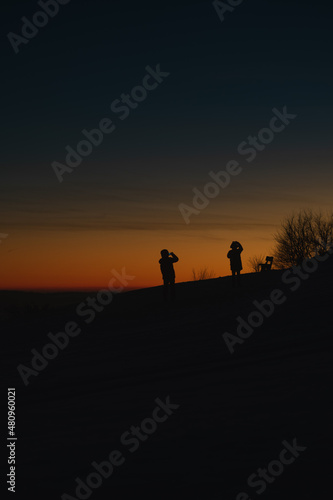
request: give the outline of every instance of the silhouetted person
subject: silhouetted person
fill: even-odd
[[[160,266],[162,274],[164,284],[163,289],[163,296],[165,301],[171,300],[175,300],[175,272],[173,267],[173,263],[178,262],[178,258],[173,252],[169,253],[165,248],[161,252],[162,257],[159,261]]]
[[[234,287],[236,283],[239,287],[240,285],[240,272],[242,269],[241,253],[243,249],[242,245],[237,241],[233,241],[231,245],[230,246],[231,250],[228,252],[227,256],[230,260],[230,266],[232,273],[232,284]]]

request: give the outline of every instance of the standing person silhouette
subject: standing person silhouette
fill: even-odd
[[[178,258],[173,252],[169,253],[165,248],[161,252],[161,258],[159,261],[160,267],[162,274],[164,284],[163,287],[163,296],[165,301],[172,300],[172,302],[175,298],[175,272],[172,264],[178,262]]]
[[[228,252],[227,256],[230,260],[230,266],[232,273],[232,284],[234,287],[236,283],[239,287],[240,285],[240,272],[242,269],[241,253],[243,249],[242,245],[237,241],[233,241],[230,246],[231,250]]]

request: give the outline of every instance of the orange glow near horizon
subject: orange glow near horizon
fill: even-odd
[[[243,259],[243,272],[251,272],[247,259],[255,254],[267,254],[272,245],[270,241],[263,241],[264,235],[259,230],[254,234],[247,231],[238,232],[236,238],[235,231],[229,230],[223,232],[223,240],[216,239],[222,237],[217,231],[206,238],[202,235],[166,232],[136,231],[131,230],[114,233],[105,231],[63,232],[30,232],[11,234],[1,246],[3,269],[0,288],[4,290],[96,290],[106,288],[112,276],[113,269],[120,273],[124,267],[127,275],[134,276],[134,280],[129,280],[128,288],[142,288],[161,285],[162,281],[158,262],[162,247],[172,251],[179,257],[179,262],[174,265],[177,282],[192,281],[192,269],[199,270],[206,267],[214,272],[216,277],[230,275],[229,263],[226,254],[233,239],[238,239],[244,245]]]
[[[243,273],[252,272],[247,259],[256,255],[271,255],[274,245],[274,234],[280,226],[283,218],[304,207],[317,211],[321,205],[323,210],[331,208],[331,191],[329,183],[314,195],[315,181],[307,179],[299,180],[295,193],[289,183],[286,189],[282,181],[274,180],[274,192],[258,181],[251,183],[251,176],[245,172],[242,177],[198,215],[193,215],[190,224],[185,224],[177,208],[180,201],[190,203],[188,199],[176,195],[166,203],[157,201],[149,194],[140,201],[120,202],[109,198],[107,193],[90,203],[79,197],[65,201],[65,195],[61,205],[57,198],[51,204],[55,213],[34,208],[25,210],[25,205],[9,212],[1,229],[1,233],[8,233],[8,237],[0,241],[1,274],[0,290],[98,290],[107,287],[114,269],[120,274],[124,268],[127,275],[134,276],[128,283],[128,289],[158,286],[162,284],[159,262],[161,249],[166,248],[179,256],[179,262],[175,264],[176,282],[193,281],[192,270],[199,271],[204,268],[214,272],[216,277],[230,275],[229,261],[226,256],[233,239],[240,241],[244,249],[242,255]],[[306,186],[314,200],[310,202],[304,200],[303,190]],[[69,185],[66,196],[72,192]]]

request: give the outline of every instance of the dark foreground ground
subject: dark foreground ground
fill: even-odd
[[[17,493],[8,498],[50,500],[64,498],[118,499],[146,498],[251,500],[256,499],[331,499],[333,454],[332,421],[332,262],[328,261],[306,279],[300,280],[298,290],[290,291],[295,282],[282,284],[282,272],[244,275],[242,289],[232,290],[230,278],[225,278],[177,285],[177,303],[169,306],[162,304],[160,287],[120,294],[90,323],[75,313],[77,305],[86,299],[87,294],[41,296],[0,292],[2,307],[2,347],[5,371],[2,401],[6,406],[6,387],[16,387],[16,453]],[[235,335],[238,315],[245,320],[255,308],[252,301],[268,299],[272,289],[281,289],[286,299],[243,343],[235,345],[235,352],[231,355],[223,338],[224,331]],[[76,321],[81,330],[38,375],[30,375],[26,387],[16,368],[20,364],[31,367],[31,348],[40,352],[49,341],[47,334],[63,331],[67,321]],[[158,399],[164,403],[168,398],[175,407],[165,421],[157,423],[156,430],[142,441],[121,443],[121,436],[133,426],[148,425]],[[75,493],[77,477],[84,481],[95,470],[92,464],[106,461],[113,450],[119,450],[124,463],[115,467],[109,478],[91,477],[102,485],[90,491],[82,489]],[[297,445],[305,448],[282,472],[277,461],[287,442],[291,444],[296,441]],[[268,482],[253,476],[254,485],[248,485],[248,477],[269,466]],[[6,496],[4,476],[7,472],[2,472],[2,488]],[[3,455],[6,460],[5,442],[3,438]],[[164,417],[162,410],[154,416]],[[293,459],[288,451],[285,458]]]

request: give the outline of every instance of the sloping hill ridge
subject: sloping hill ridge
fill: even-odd
[[[109,499],[116,494],[127,499],[135,495],[158,498],[222,498],[244,500],[258,497],[259,486],[248,486],[248,477],[278,458],[285,441],[305,447],[292,464],[284,466],[283,472],[265,483],[264,499],[323,498],[330,490],[332,443],[332,295],[333,257],[305,277],[300,279],[296,291],[296,281],[286,283],[286,271],[243,275],[241,289],[232,289],[230,277],[178,284],[176,304],[164,304],[161,299],[161,287],[141,290],[115,296],[112,302],[88,325],[75,312],[77,303],[70,299],[67,305],[54,305],[10,319],[5,326],[7,385],[17,389],[19,447],[18,460],[18,487],[37,498],[59,499],[65,492],[75,498],[76,478],[84,480],[95,470],[91,463],[107,460],[111,450],[118,449],[125,460],[88,498]],[[17,370],[17,364],[30,365],[33,347],[40,353],[49,340],[46,334],[61,332],[68,321],[77,321],[82,330],[38,375],[29,377],[29,385],[25,386]],[[179,407],[131,452],[119,439],[124,433],[153,415],[157,398],[165,402],[168,398]],[[273,290],[279,290],[285,302],[275,306],[274,312],[240,342],[235,343],[231,354],[224,337],[226,332],[236,336],[239,317],[248,322],[249,314],[258,309],[254,303],[269,299]]]

